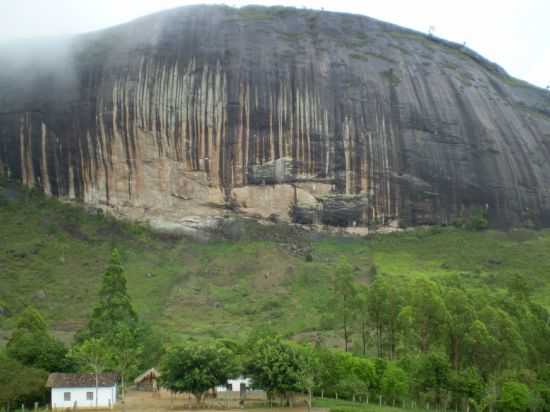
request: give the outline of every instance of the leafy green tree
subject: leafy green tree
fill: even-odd
[[[466,223],[465,228],[472,231],[480,231],[488,229],[489,225],[487,209],[481,208],[477,208],[472,212],[470,217]]]
[[[409,332],[414,334],[418,342],[418,347],[421,352],[428,352],[431,346],[440,336],[448,315],[439,285],[429,279],[419,278],[411,285],[411,300],[409,306],[404,308],[400,317],[403,318],[403,313],[406,313],[407,327]]]
[[[27,366],[33,367],[51,372],[63,372],[72,370],[72,365],[70,361],[67,357],[67,350],[61,341],[57,340],[49,333],[46,322],[38,311],[31,307],[27,307],[19,317],[16,323],[16,328],[7,343],[6,349],[9,356]]]
[[[225,384],[236,372],[236,366],[233,362],[233,355],[225,346],[215,343],[202,343],[188,342],[184,345],[175,347],[169,350],[163,357],[161,361],[161,381],[163,386],[172,391],[178,393],[188,392],[194,395],[198,404],[200,404],[205,393],[216,386]]]
[[[124,324],[119,324],[117,328],[114,332],[109,342],[110,344],[112,355],[112,364],[115,370],[119,371],[121,378],[122,399],[124,400],[126,391],[126,382],[128,378],[136,374],[140,356],[141,356],[143,349],[138,339],[137,331]]]
[[[22,404],[30,405],[35,402],[44,403],[47,398],[47,391],[45,387],[48,374],[46,371],[26,366],[16,360],[9,357],[4,354],[0,353],[0,405],[4,406],[8,412],[12,405],[18,407]]]
[[[68,352],[62,342],[54,338],[48,334],[38,333],[40,334],[34,334],[30,332],[23,332],[12,335],[7,345],[7,352],[10,357],[19,361],[25,365],[52,372],[67,372],[74,369],[74,365],[67,356]]]
[[[512,368],[517,364],[522,362],[525,358],[527,350],[526,346],[517,324],[511,316],[502,309],[492,306],[487,306],[479,312],[480,319],[484,322],[490,335],[494,337],[491,349],[493,356],[493,370],[501,370],[507,368]]]
[[[529,362],[532,365],[540,366],[550,362],[550,351],[548,351],[548,342],[550,342],[550,322],[547,320],[550,319],[550,311],[545,307],[539,304],[533,302],[529,302],[525,305],[526,309],[525,312],[515,316],[516,322],[520,328],[523,339],[527,346]]]
[[[366,356],[367,350],[367,345],[369,337],[369,330],[368,295],[369,290],[368,287],[361,285],[357,286],[356,309],[357,314],[356,319],[358,323],[358,329],[360,334],[361,340],[361,353]]]
[[[470,327],[465,338],[466,351],[469,361],[469,365],[477,367],[481,371],[486,379],[493,367],[495,354],[492,349],[496,345],[495,338],[491,335],[484,322],[480,320],[475,320]]]
[[[477,369],[471,367],[463,370],[453,370],[449,377],[449,387],[452,392],[456,407],[464,410],[470,401],[470,400],[475,401],[478,406],[481,399],[482,401],[484,390],[484,386],[482,378]]]
[[[112,361],[112,355],[111,348],[103,338],[91,338],[83,342],[72,348],[69,355],[75,362],[79,366],[82,371],[88,371],[94,373],[95,377],[95,388],[96,392],[95,396],[96,404],[96,409],[98,405],[98,396],[99,374],[107,370]]]
[[[374,328],[377,347],[377,351],[378,357],[382,357],[387,353],[390,360],[396,356],[396,348],[399,336],[400,322],[400,313],[403,307],[404,301],[404,297],[402,291],[398,285],[402,283],[395,278],[391,278],[386,275],[377,278],[369,288],[369,298],[367,304],[368,312],[370,319],[370,324]]]
[[[117,329],[119,322],[134,328],[137,327],[137,315],[132,306],[130,297],[127,292],[126,279],[118,250],[114,249],[108,266],[102,278],[102,285],[99,294],[99,301],[97,305],[94,309],[90,320],[86,329],[79,334],[77,341],[82,341],[91,337],[98,338],[108,338],[112,332]]]
[[[166,344],[165,341],[165,337],[162,332],[157,328],[152,327],[152,325],[142,320],[139,322],[137,332],[138,341],[142,348],[141,356],[139,358],[138,370],[145,370],[150,368],[151,366],[159,364],[160,360],[165,353]]]
[[[432,352],[420,355],[418,367],[415,372],[415,379],[418,391],[426,393],[433,393],[436,402],[440,403],[443,398],[443,395],[449,387],[450,373],[451,368],[449,363],[448,358],[445,354],[436,352]]]
[[[325,348],[317,348],[316,353],[319,362],[318,381],[318,388],[321,392],[322,398],[325,394],[336,394],[338,384],[342,378],[343,379],[346,373],[345,366],[342,362],[336,351]]]
[[[44,332],[44,333],[48,331],[48,326],[45,320],[39,311],[32,306],[28,306],[21,314],[17,319],[16,324],[16,330],[26,331],[34,333]]]
[[[377,355],[379,358],[383,357],[383,338],[385,327],[385,323],[384,316],[386,308],[386,297],[385,284],[378,277],[369,288],[367,305],[370,322],[375,331],[377,351]]]
[[[380,395],[382,394],[382,382],[385,371],[388,365],[388,361],[382,358],[377,358],[374,362],[374,381],[372,386],[375,392]]]
[[[445,290],[444,297],[444,302],[447,309],[448,315],[445,319],[445,327],[448,340],[450,361],[455,369],[459,369],[461,365],[464,342],[469,329],[475,319],[475,310],[466,293],[462,290],[456,287],[452,287]]]
[[[303,391],[307,394],[307,406],[309,412],[312,406],[313,392],[315,388],[319,386],[321,375],[321,365],[315,349],[307,345],[307,346],[302,345],[296,347],[300,353],[300,357],[302,364],[298,376],[298,382]]]
[[[354,282],[353,267],[346,258],[342,257],[336,269],[333,279],[333,296],[330,302],[330,311],[333,315],[339,328],[343,329],[345,351],[348,352],[351,339],[353,322],[356,313],[357,299],[357,292]]]
[[[394,402],[398,400],[401,400],[407,395],[409,387],[409,379],[407,374],[404,370],[393,363],[389,363],[386,368],[382,377],[381,388],[382,393],[385,398]]]
[[[507,284],[509,292],[512,296],[516,302],[528,302],[531,295],[533,291],[533,286],[525,276],[520,274],[514,274],[508,279]]]
[[[499,411],[506,412],[524,412],[528,411],[529,407],[530,393],[527,385],[517,382],[506,382],[502,387],[500,396],[497,402]]]
[[[384,318],[386,323],[387,337],[387,344],[389,359],[393,359],[397,356],[396,348],[400,332],[400,328],[399,315],[404,305],[403,294],[399,285],[402,284],[394,279],[387,278],[383,281],[386,283],[386,299],[385,303],[386,309]]]
[[[258,340],[252,349],[246,363],[246,368],[247,374],[251,377],[254,386],[265,390],[272,401],[274,395],[278,395],[288,400],[291,394],[300,391],[302,386],[301,381],[303,362],[300,352],[292,345],[283,341],[278,337],[266,337]]]
[[[340,373],[336,387],[339,393],[346,397],[350,397],[355,398],[356,395],[361,394],[366,394],[374,384],[375,378],[375,370],[374,365],[371,360],[348,353],[340,353],[335,354],[338,360]]]

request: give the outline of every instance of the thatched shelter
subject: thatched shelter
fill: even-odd
[[[134,379],[134,381],[137,390],[144,391],[153,392],[157,392],[159,388],[157,380],[158,381],[160,374],[155,368],[151,368],[140,375]]]

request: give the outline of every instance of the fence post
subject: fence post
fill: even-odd
[[[369,393],[367,393],[366,398],[366,402],[368,406],[369,403]]]
[[[38,402],[35,402],[34,405],[34,410],[37,411],[38,409]]]
[[[382,407],[382,397],[383,396],[379,395],[379,406]]]

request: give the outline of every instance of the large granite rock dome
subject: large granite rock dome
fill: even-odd
[[[509,77],[503,70],[465,47],[362,16],[284,8],[198,6],[181,8],[149,16],[121,26],[71,38],[17,43],[0,48],[0,171],[52,195],[85,202],[133,219],[144,219],[163,227],[207,224],[229,212],[301,223],[351,227],[448,223],[482,210],[494,226],[550,225],[550,93]]]

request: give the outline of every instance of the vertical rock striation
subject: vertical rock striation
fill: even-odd
[[[42,44],[15,44],[0,51],[0,171],[50,195],[83,201],[134,219],[146,219],[158,225],[184,225],[194,220],[205,221],[230,209],[249,215],[312,224],[354,227],[450,223],[482,208],[494,225],[550,225],[550,94],[508,76],[502,69],[461,46],[361,16],[283,8],[196,6],[160,13],[108,30]]]

